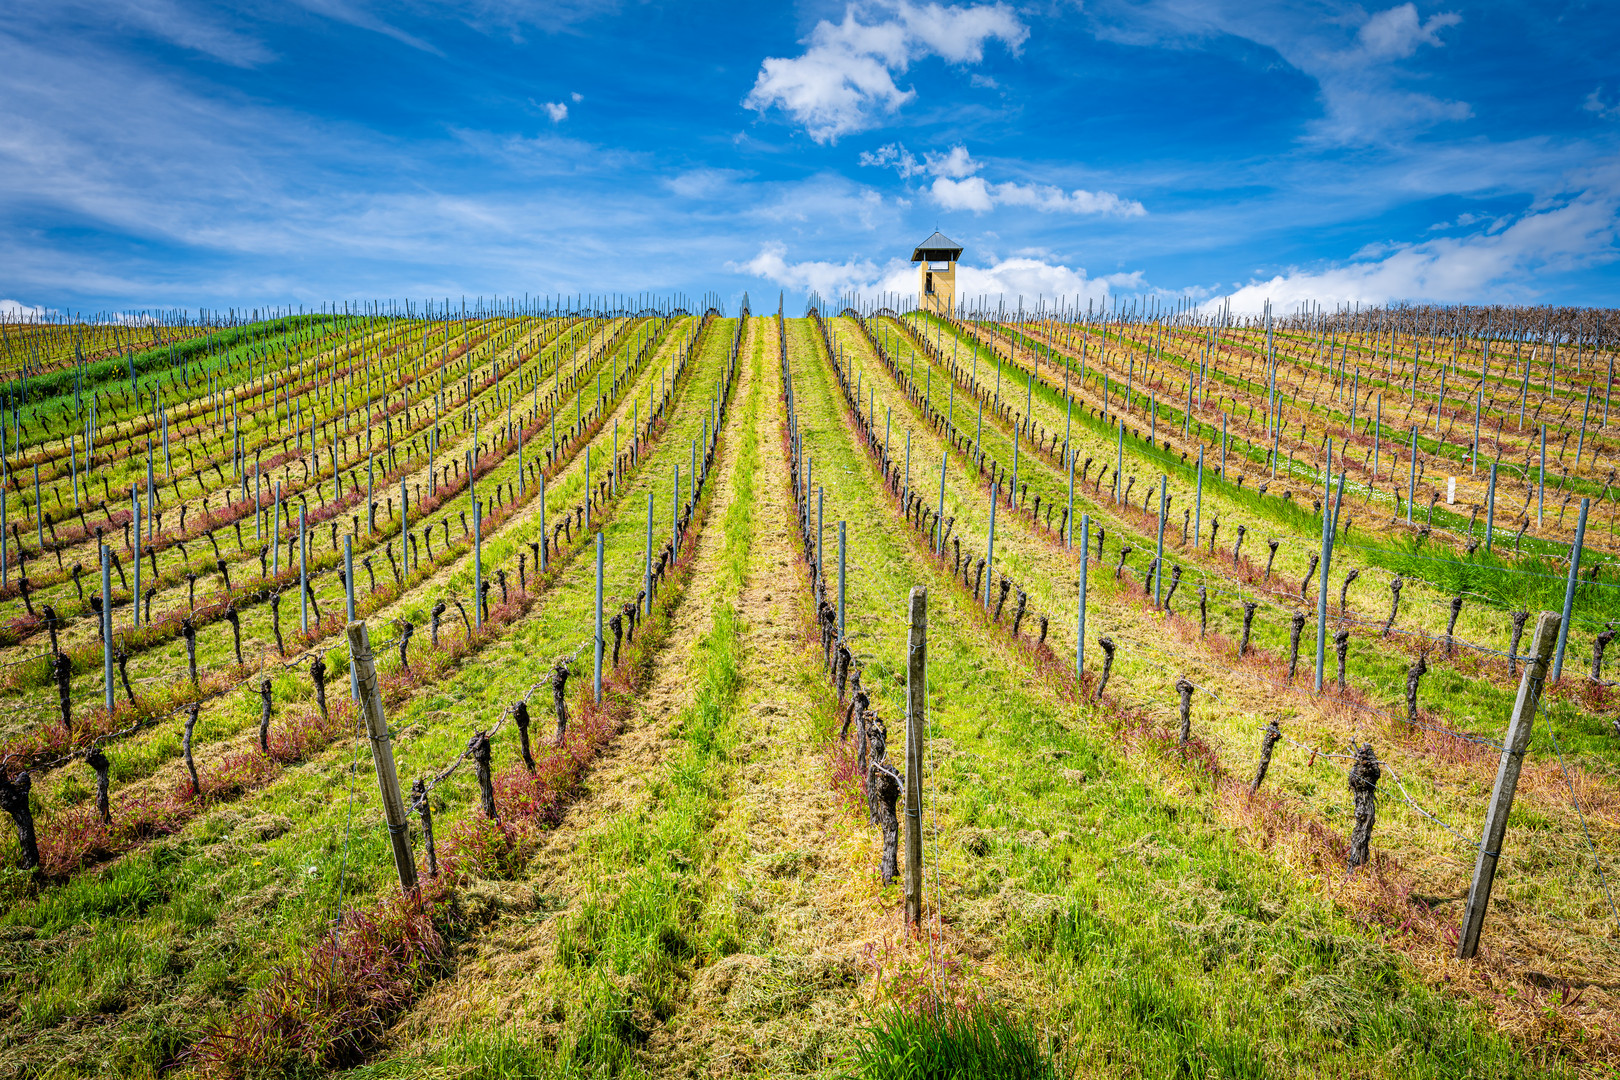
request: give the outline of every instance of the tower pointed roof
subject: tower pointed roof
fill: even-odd
[[[943,260],[956,261],[961,256],[962,246],[936,230],[933,234],[915,248],[910,261],[915,262]]]

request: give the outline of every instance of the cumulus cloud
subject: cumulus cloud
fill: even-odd
[[[568,104],[561,102],[542,103],[542,107],[553,123],[559,123],[568,117]]]
[[[944,153],[926,152],[920,161],[902,143],[891,143],[869,152],[863,151],[858,159],[861,166],[892,168],[904,179],[919,175],[931,175],[957,179],[973,175],[981,166],[971,158],[965,146],[959,144]]]
[[[892,114],[916,95],[914,91],[901,89],[894,80],[912,63],[933,55],[960,66],[982,62],[986,42],[998,40],[1011,51],[1019,50],[1030,31],[1006,3],[951,6],[934,3],[919,5],[903,0],[893,3],[857,1],[847,5],[842,23],[820,20],[806,40],[806,51],[798,57],[766,57],[744,105],[761,113],[779,107],[807,130],[816,142],[832,142],[842,135],[869,127],[883,114]]]
[[[933,201],[943,209],[984,213],[1000,205],[1022,207],[1048,213],[1100,214],[1123,217],[1143,217],[1147,212],[1139,201],[1119,198],[1115,193],[1080,189],[1067,191],[1055,186],[1013,182],[993,183],[977,175],[982,165],[973,159],[965,146],[958,144],[944,153],[925,153],[921,162],[899,142],[860,154],[860,165],[895,169],[902,178],[928,174],[935,178],[928,190]]]
[[[1048,213],[1099,214],[1122,217],[1140,217],[1147,213],[1141,202],[1121,198],[1112,192],[1095,192],[1078,189],[1068,192],[1054,186],[1010,182],[995,184],[975,176],[962,180],[952,180],[946,177],[937,177],[930,190],[933,200],[944,209],[969,211],[983,213],[1001,205],[1022,207]]]
[[[1422,44],[1441,48],[1444,44],[1439,35],[1439,30],[1460,24],[1461,16],[1455,13],[1441,13],[1421,21],[1414,3],[1409,2],[1400,6],[1372,14],[1357,32],[1358,45],[1366,57],[1380,59],[1402,59],[1412,56]]]
[[[1418,243],[1384,246],[1379,255],[1320,270],[1297,270],[1245,285],[1231,294],[1232,309],[1247,312],[1261,311],[1268,299],[1274,308],[1287,311],[1313,300],[1329,308],[1339,304],[1377,304],[1400,300],[1476,301],[1493,294],[1520,301],[1534,298],[1533,290],[1521,284],[1542,273],[1555,273],[1620,259],[1620,196],[1611,191],[1590,190],[1560,205],[1523,215],[1506,227],[1499,218],[1482,231],[1462,237],[1442,237]],[[1223,297],[1205,305],[1212,310],[1225,302]]]
[[[1143,283],[1140,271],[1097,278],[1088,277],[1086,270],[1031,257],[1014,257],[998,261],[989,267],[957,266],[957,299],[971,305],[978,303],[1034,306],[1042,297],[1049,308],[1055,301],[1066,304],[1105,300],[1114,289],[1138,290]],[[749,273],[785,287],[816,292],[827,298],[856,293],[868,296],[886,293],[895,295],[901,303],[915,302],[918,282],[916,267],[897,258],[880,265],[865,258],[839,262],[809,260],[790,263],[785,245],[770,242],[749,262],[727,265],[734,272]]]
[[[852,291],[902,291],[915,273],[901,260],[893,259],[881,267],[869,259],[856,259],[839,263],[816,260],[788,262],[786,245],[778,242],[766,243],[754,258],[744,263],[728,263],[727,268],[735,272],[752,274],[782,286],[816,292],[829,297]]]
[[[0,321],[7,322],[33,322],[41,320],[47,313],[43,306],[32,306],[10,299],[0,299]]]

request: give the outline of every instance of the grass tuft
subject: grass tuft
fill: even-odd
[[[979,1005],[960,1012],[916,1012],[897,1009],[884,1014],[873,1024],[857,1047],[849,1076],[865,1080],[950,1080],[991,1077],[1007,1080],[1042,1080],[1059,1075],[1049,1054],[1041,1049],[1033,1032],[988,1006]]]

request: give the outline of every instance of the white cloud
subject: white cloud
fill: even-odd
[[[946,154],[940,155],[932,153],[925,154],[926,170],[937,177],[958,179],[970,176],[979,171],[980,165],[972,160],[965,146],[959,144],[951,148]]]
[[[575,91],[570,96],[573,103],[577,104],[583,101],[584,97],[582,93]]]
[[[890,143],[870,152],[863,151],[858,159],[861,166],[892,168],[904,179],[917,175],[931,175],[957,179],[973,175],[982,166],[973,160],[965,146],[959,144],[944,153],[926,152],[920,162],[902,143]]]
[[[840,263],[812,260],[790,263],[786,259],[786,246],[778,242],[765,244],[754,258],[744,263],[727,263],[727,269],[764,278],[775,284],[821,294],[829,298],[851,291],[873,292],[885,290],[900,291],[914,284],[914,273],[907,264],[897,259],[890,260],[884,268],[867,259],[852,260]]]
[[[894,168],[903,179],[918,175],[931,175],[935,178],[928,191],[935,204],[946,210],[964,210],[982,214],[1000,205],[1029,208],[1048,213],[1100,214],[1123,217],[1143,217],[1147,213],[1140,202],[1121,198],[1111,192],[1093,192],[1078,188],[1069,193],[1056,186],[1008,182],[992,183],[977,175],[982,167],[960,143],[944,153],[927,152],[921,162],[900,143],[891,143],[860,155],[860,165]]]
[[[46,314],[46,309],[42,306],[30,306],[11,299],[0,299],[0,322],[33,322],[41,320]]]
[[[568,117],[568,104],[560,102],[548,102],[541,105],[553,123],[559,123]]]
[[[991,210],[995,205],[987,183],[982,177],[973,177],[963,180],[955,180],[945,177],[938,177],[929,190],[935,203],[946,210],[964,210],[981,213]]]
[[[901,143],[891,143],[880,147],[875,151],[863,151],[859,158],[859,165],[871,167],[895,168],[898,174],[904,179],[924,172],[926,167],[915,158]]]
[[[1122,217],[1140,217],[1147,213],[1141,202],[1121,198],[1111,192],[1094,192],[1078,189],[1068,193],[1055,186],[1012,183],[994,184],[976,176],[958,181],[939,176],[929,190],[935,202],[943,208],[983,213],[1001,205],[1029,208],[1046,213],[1098,214]]]
[[[1363,52],[1368,58],[1387,59],[1406,58],[1412,56],[1422,44],[1442,48],[1444,43],[1439,36],[1439,30],[1460,24],[1461,16],[1455,13],[1441,13],[1421,21],[1414,3],[1409,2],[1400,6],[1373,14],[1358,30],[1357,40]]]
[[[1620,193],[1591,189],[1561,205],[1522,215],[1509,226],[1497,218],[1482,232],[1460,237],[1445,237],[1412,244],[1386,245],[1381,255],[1317,271],[1297,270],[1243,286],[1230,295],[1233,311],[1259,312],[1268,299],[1276,310],[1289,311],[1311,300],[1330,308],[1338,304],[1378,304],[1401,300],[1479,301],[1493,295],[1518,302],[1535,298],[1534,276],[1614,261],[1620,254]],[[1223,297],[1205,305],[1212,310],[1225,302]]]
[[[1402,62],[1417,56],[1422,46],[1444,47],[1441,31],[1462,24],[1461,15],[1448,12],[1422,19],[1411,2],[1371,14],[1350,0],[1328,0],[1306,7],[1277,0],[1096,0],[1086,6],[1098,37],[1133,45],[1181,47],[1216,46],[1229,36],[1245,39],[1275,52],[1286,63],[1317,82],[1324,114],[1310,126],[1316,139],[1333,144],[1376,144],[1395,135],[1473,116],[1469,105],[1402,88]]]
[[[1033,307],[1042,297],[1049,308],[1055,300],[1067,304],[1105,299],[1113,288],[1140,289],[1141,271],[1090,279],[1084,270],[1027,256],[1001,260],[989,267],[957,266],[957,299],[971,306],[981,304]],[[918,273],[916,267],[898,258],[880,265],[864,258],[839,263],[813,260],[788,262],[785,244],[769,243],[749,262],[727,265],[734,272],[755,274],[777,285],[818,293],[828,300],[853,293],[871,296],[886,293],[896,295],[901,303],[915,303]]]
[[[295,0],[300,4],[311,11],[350,25],[384,35],[415,49],[437,55],[444,55],[436,46],[403,30],[369,10],[364,0]]]
[[[739,181],[747,178],[750,174],[739,170],[711,168],[696,168],[666,178],[663,182],[664,186],[673,193],[684,198],[712,200],[731,195],[735,184]]]
[[[1582,108],[1586,111],[1591,112],[1603,119],[1620,119],[1620,103],[1612,104],[1605,101],[1603,95],[1603,87],[1600,85],[1591,92],[1584,101]]]
[[[1430,225],[1424,232],[1442,231],[1457,228],[1462,228],[1488,220],[1487,216],[1468,212],[1460,214],[1454,221],[1441,222]]]
[[[849,2],[841,24],[820,20],[806,40],[806,52],[795,58],[766,57],[744,104],[762,114],[774,106],[786,112],[818,142],[830,142],[847,133],[870,127],[881,114],[893,113],[916,95],[896,85],[894,75],[905,73],[910,63],[933,55],[960,65],[981,63],[986,42],[995,39],[1014,52],[1028,38],[1029,30],[1005,2],[958,7],[931,3],[919,5],[903,0],[893,3]]]
[[[1069,304],[1107,298],[1110,290],[1109,280],[1089,278],[1083,268],[1074,268],[1037,259],[1016,257],[999,261],[989,268],[958,266],[958,299],[972,305],[980,303],[982,298],[991,306],[1004,302],[1015,309],[1021,301],[1031,307],[1042,297],[1050,307],[1055,298]],[[1141,279],[1138,273],[1125,277],[1133,283]]]

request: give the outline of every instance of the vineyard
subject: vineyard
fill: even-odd
[[[423,1076],[1611,1076],[1620,1063],[1620,702],[1612,646],[1620,623],[1620,413],[1611,415],[1616,313],[1565,309],[1397,308],[1239,317],[1225,310],[965,305],[952,315],[817,297],[798,318],[704,301],[518,300],[8,325],[0,339],[0,1076]]]

